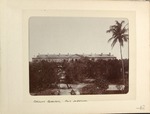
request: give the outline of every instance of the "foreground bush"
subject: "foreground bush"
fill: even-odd
[[[104,90],[99,88],[99,87],[94,84],[90,85],[88,85],[82,88],[80,92],[81,95],[94,94],[102,94]]]

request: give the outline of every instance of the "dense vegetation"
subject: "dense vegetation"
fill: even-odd
[[[65,81],[64,83],[68,84],[72,83],[70,84],[77,83],[75,84],[81,83],[85,83],[85,80],[88,79],[92,79],[96,80],[92,83],[96,84],[94,86],[104,89],[104,90],[107,89],[108,84],[122,84],[123,82],[123,78],[121,74],[122,70],[121,72],[122,65],[121,60],[107,60],[109,61],[103,60],[99,60],[95,61],[93,60],[89,60],[86,58],[82,58],[84,59],[77,60],[73,60],[69,61],[69,62],[65,60],[61,62],[49,62],[45,61],[37,62],[30,62],[29,65],[29,76],[30,92],[37,92],[50,88],[54,88],[52,89],[58,88],[56,84],[60,83],[60,75],[64,75],[65,77]],[[130,60],[126,59],[124,61],[124,71],[125,69],[127,83],[128,83],[128,79],[129,61]],[[94,91],[94,88],[89,86],[90,87],[82,88],[87,90],[85,91]],[[82,93],[85,94],[87,93]]]

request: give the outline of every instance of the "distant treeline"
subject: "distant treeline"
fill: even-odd
[[[99,86],[102,79],[105,80],[105,83],[114,84],[122,84],[123,80],[122,73],[122,67],[121,60],[116,60],[118,59],[112,60],[107,60],[109,61],[103,60],[97,60],[97,61],[86,59],[88,58],[83,58],[85,59],[67,61],[57,62],[49,62],[45,61],[37,62],[30,62],[29,65],[29,74],[30,92],[34,92],[42,90],[48,88],[55,88],[57,87],[57,83],[59,83],[60,79],[60,74],[63,75],[65,75],[65,82],[66,84],[75,83],[80,83],[84,82],[85,79],[93,79],[97,80],[93,83],[95,83]],[[129,60],[128,59],[124,59],[124,64],[125,76],[126,80],[128,80],[129,62]]]

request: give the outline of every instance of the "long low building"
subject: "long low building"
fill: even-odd
[[[94,60],[94,61],[102,59],[103,60],[112,60],[116,59],[116,57],[112,55],[109,53],[110,54],[106,54],[100,53],[102,54],[41,54],[37,55],[37,57],[32,58],[32,61],[35,62],[39,62],[44,60],[45,61],[52,62],[52,61],[56,62],[60,62],[64,60],[69,61],[74,60],[78,60],[84,58],[88,58],[90,60]]]

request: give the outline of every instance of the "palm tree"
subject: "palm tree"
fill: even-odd
[[[111,47],[113,48],[116,43],[119,42],[120,50],[121,59],[122,63],[122,71],[123,81],[125,85],[124,69],[124,64],[122,54],[122,47],[124,46],[124,42],[127,42],[129,38],[129,36],[127,32],[128,32],[128,28],[126,28],[127,24],[124,26],[122,25],[126,22],[125,21],[121,21],[120,24],[118,21],[114,21],[117,23],[114,25],[110,26],[109,30],[105,31],[108,33],[112,33],[112,37],[108,40],[108,42],[112,41]]]

